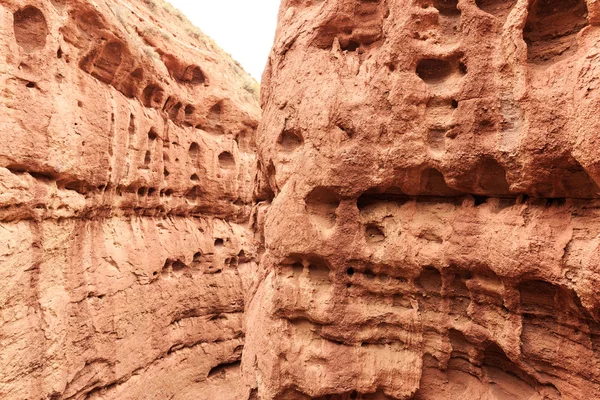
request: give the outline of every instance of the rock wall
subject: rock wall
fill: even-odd
[[[257,139],[262,171],[274,197],[264,219],[265,252],[247,313],[249,324],[241,366],[256,399],[568,399],[600,398],[599,230],[600,178],[598,147],[599,117],[600,3],[593,0],[283,0],[276,39],[262,84],[263,117]]]
[[[252,212],[257,165],[254,135],[260,114],[254,81],[232,60],[171,7],[162,1],[54,0],[4,0],[0,2],[0,98],[0,131],[2,138],[0,154],[0,399],[240,399],[247,395],[238,383],[243,337],[244,299],[259,248],[254,236]]]
[[[0,153],[0,399],[324,399],[600,399],[600,160],[597,141],[600,124],[600,7],[596,0],[283,0],[276,40],[262,83],[262,124],[254,82],[235,62],[163,0],[5,0],[0,3],[0,80],[2,145]]]

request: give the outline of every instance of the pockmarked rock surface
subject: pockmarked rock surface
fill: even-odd
[[[246,291],[260,251],[251,226],[257,161],[254,136],[260,116],[255,82],[228,56],[169,5],[161,1],[47,0],[0,0],[0,132],[2,136],[0,151],[0,399],[240,399],[248,396],[239,383],[239,365],[244,340],[243,315]]]
[[[262,83],[261,96],[263,115],[257,137],[260,166],[274,198],[264,217],[265,251],[247,309],[247,329],[241,369],[255,399],[600,399],[600,226],[599,111],[600,3],[593,0],[284,0],[280,9],[277,36]]]
[[[234,61],[169,5],[159,0],[4,0],[0,3],[1,45],[0,174],[0,399],[146,399],[285,400],[412,399],[417,400],[600,399],[600,158],[597,141],[600,130],[600,2],[591,0],[283,0],[277,34],[261,89],[262,122],[255,83]]]

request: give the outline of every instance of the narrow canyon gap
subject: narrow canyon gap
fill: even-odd
[[[277,33],[260,88],[240,66],[163,0],[4,0],[0,2],[1,29],[0,190],[0,399],[20,399],[400,400],[600,399],[600,44],[600,1],[586,0],[282,0]]]

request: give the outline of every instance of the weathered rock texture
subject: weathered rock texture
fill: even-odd
[[[600,2],[579,0],[283,0],[275,46],[263,79],[263,120],[254,141],[260,113],[251,79],[227,56],[165,3],[149,0],[5,0],[0,3],[1,55],[0,237],[0,399],[421,399],[600,399],[600,31]]]
[[[275,45],[262,84],[263,117],[257,140],[262,169],[274,199],[266,214],[264,229],[265,252],[247,313],[248,327],[241,368],[258,399],[600,399],[600,155],[598,144],[600,121],[600,2],[579,0],[283,0]]]
[[[239,384],[239,368],[227,368],[239,362],[243,345],[244,293],[258,250],[250,224],[257,164],[254,137],[260,113],[252,81],[233,61],[166,4],[158,1],[51,0],[0,0],[0,102],[0,266],[0,399],[238,399],[248,397]]]

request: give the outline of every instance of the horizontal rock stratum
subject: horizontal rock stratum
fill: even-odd
[[[0,188],[0,399],[348,400],[353,399],[475,400],[600,399],[600,30],[600,2],[589,0],[282,0],[275,42],[262,80],[260,106],[256,84],[232,59],[163,0],[5,0],[0,3],[2,22]]]

